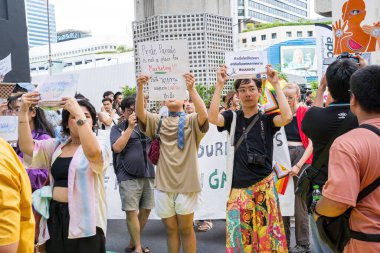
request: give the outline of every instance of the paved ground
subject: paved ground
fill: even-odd
[[[225,253],[225,220],[215,220],[213,229],[208,232],[196,232],[197,240],[197,253]],[[149,220],[143,233],[143,241],[142,242],[144,246],[149,246],[152,253],[166,253],[166,236],[164,227],[161,221],[157,220]],[[123,253],[129,241],[129,233],[128,235],[126,224],[124,220],[108,220],[107,243],[107,250],[119,253]],[[294,228],[292,228],[292,239],[294,238]],[[294,244],[294,240],[292,240],[292,246]]]

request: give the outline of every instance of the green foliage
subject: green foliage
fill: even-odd
[[[215,90],[215,86],[209,86],[202,84],[197,84],[196,87],[196,89],[198,93],[206,105],[206,107],[209,107],[210,104]]]
[[[278,71],[279,77],[281,79],[286,80],[284,81],[288,82],[288,78],[287,74],[286,74],[283,72],[281,72],[281,66],[282,65],[278,64],[274,66],[274,69]]]
[[[127,52],[127,50],[125,46],[123,45],[119,45],[116,49],[117,52],[120,53]]]
[[[127,85],[123,87],[122,86],[122,91],[123,97],[126,97],[131,95],[136,94],[136,86],[134,87],[130,87]]]
[[[318,88],[318,82],[316,81],[311,81],[310,84],[313,90],[317,90]]]
[[[254,30],[262,30],[275,27],[282,26],[293,26],[308,25],[312,25],[316,24],[316,22],[311,20],[301,19],[297,22],[281,22],[277,20],[276,21],[272,23],[268,23],[258,24],[254,27]],[[328,25],[333,23],[330,21],[326,21],[328,22],[317,22],[319,23],[326,24]]]

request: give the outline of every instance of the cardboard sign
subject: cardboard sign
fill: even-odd
[[[380,4],[380,0],[336,0],[332,1],[332,25],[334,36],[334,56],[345,52],[353,53],[366,52],[380,51],[380,13],[379,15]]]
[[[4,77],[5,75],[11,71],[12,71],[12,63],[11,54],[8,55],[8,56],[1,60],[0,61],[0,76]]]
[[[186,84],[183,75],[189,72],[189,61],[188,44],[187,40],[176,40],[174,41],[165,41],[143,42],[138,45],[138,53],[141,69],[141,74],[147,75],[151,77],[149,81],[149,99],[155,101],[161,101],[171,99],[186,99]]]
[[[266,73],[266,68],[265,68],[268,63],[267,54],[266,52],[246,51],[241,51],[237,52],[225,52],[225,63],[228,69],[227,74],[231,77],[236,79],[247,78],[252,78],[257,76],[255,75],[262,73]]]
[[[18,140],[18,116],[0,116],[0,138],[1,138],[9,142],[14,142]]]
[[[52,110],[56,110],[60,108],[60,102],[63,97],[74,97],[76,93],[79,76],[75,74],[67,74],[63,75],[58,75],[52,76],[46,79],[43,83],[38,86],[36,90],[39,91],[41,99],[38,105],[44,109]]]

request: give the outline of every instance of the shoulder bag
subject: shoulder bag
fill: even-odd
[[[148,157],[152,164],[157,165],[159,159],[160,153],[160,129],[162,124],[163,116],[161,116],[158,124],[156,136],[154,138],[151,143],[151,145],[148,151]]]

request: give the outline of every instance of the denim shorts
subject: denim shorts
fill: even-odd
[[[119,182],[119,191],[121,199],[122,205],[122,211],[136,211],[142,208],[145,209],[149,209],[149,210],[154,208],[154,179],[150,178],[140,178],[134,179]]]

